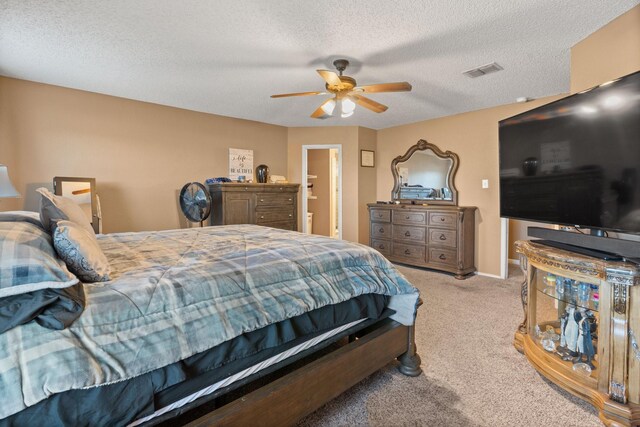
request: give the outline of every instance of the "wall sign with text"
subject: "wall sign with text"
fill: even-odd
[[[229,148],[229,178],[233,181],[237,181],[239,176],[245,176],[246,181],[253,180],[253,150],[249,150]]]

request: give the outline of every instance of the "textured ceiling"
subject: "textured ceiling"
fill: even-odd
[[[70,1],[0,0],[0,71],[2,75],[165,105],[288,126],[359,125],[377,129],[513,102],[518,97],[540,97],[569,91],[570,46],[637,4],[639,0],[486,0],[310,1],[258,0],[200,1],[150,0]],[[414,87],[411,93],[374,94],[370,97],[389,106],[389,110],[379,115],[359,107],[351,118],[320,121],[308,117],[325,97],[270,99],[274,93],[323,90],[323,82],[313,70],[332,67],[332,60],[344,56],[354,63],[346,72],[362,84],[408,80]],[[465,70],[495,61],[505,70],[473,80],[460,74]]]

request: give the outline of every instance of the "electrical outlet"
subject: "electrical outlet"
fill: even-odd
[[[483,179],[482,182],[482,188],[485,189],[489,188],[489,180],[487,179]]]

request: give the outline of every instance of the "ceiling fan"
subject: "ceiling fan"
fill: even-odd
[[[337,59],[333,63],[339,73],[327,70],[317,70],[318,74],[325,80],[326,91],[293,93],[272,95],[271,98],[278,98],[296,96],[307,96],[333,94],[333,96],[324,102],[311,114],[311,118],[326,119],[333,116],[348,117],[352,115],[357,104],[376,113],[387,111],[388,107],[362,95],[370,93],[393,92],[411,91],[412,87],[408,82],[385,83],[361,86],[357,86],[355,78],[343,75],[343,71],[348,67],[349,61],[345,59]]]

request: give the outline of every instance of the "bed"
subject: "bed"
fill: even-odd
[[[167,231],[99,235],[97,241],[110,265],[109,281],[77,284],[84,294],[83,312],[69,325],[61,329],[44,328],[38,318],[0,333],[0,426],[23,425],[154,425],[158,424],[225,425],[288,425],[305,416],[367,376],[398,358],[400,371],[411,377],[421,373],[413,337],[413,324],[420,301],[418,291],[379,253],[365,246],[322,237],[252,225],[241,225]],[[35,223],[19,227],[38,227]]]

